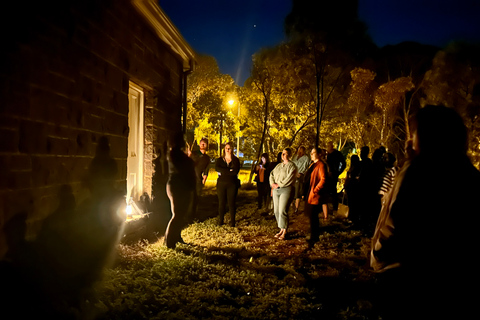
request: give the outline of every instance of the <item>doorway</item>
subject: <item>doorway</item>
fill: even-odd
[[[130,82],[128,95],[129,101],[128,123],[129,127],[127,165],[127,204],[131,198],[134,201],[138,201],[143,192],[143,171],[144,149],[144,92],[142,88],[134,83]]]

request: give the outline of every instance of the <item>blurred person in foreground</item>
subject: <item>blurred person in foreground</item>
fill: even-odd
[[[218,216],[218,224],[223,226],[227,202],[230,214],[230,226],[235,228],[236,202],[236,198],[240,185],[240,181],[238,178],[238,174],[240,170],[240,161],[233,153],[233,142],[229,142],[224,145],[223,156],[216,159],[215,169],[218,173],[217,186],[217,194],[219,203]]]
[[[282,151],[282,162],[276,166],[270,175],[269,182],[273,192],[273,196],[274,212],[277,224],[280,230],[275,236],[278,240],[284,240],[286,236],[288,224],[288,212],[289,206],[293,198],[294,186],[297,173],[297,167],[290,159],[292,152],[290,148],[287,148]]]
[[[466,154],[467,146],[467,130],[460,116],[452,109],[442,106],[433,106],[429,105],[418,111],[411,124],[411,135],[413,155],[403,166],[396,176],[392,189],[385,195],[385,199],[372,240],[371,265],[377,274],[379,303],[383,319],[466,319],[470,315],[477,313],[479,276],[476,255],[480,242],[477,234],[480,211],[477,198],[480,193],[480,173],[472,164]]]
[[[169,141],[169,150],[167,154],[169,176],[166,188],[168,197],[170,198],[172,216],[168,224],[165,235],[165,243],[168,248],[174,249],[177,243],[184,243],[181,234],[182,229],[186,226],[193,212],[193,207],[195,195],[196,182],[194,162],[183,150],[185,144],[182,133],[176,133]]]

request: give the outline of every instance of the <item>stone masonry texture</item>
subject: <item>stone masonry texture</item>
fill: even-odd
[[[43,220],[58,208],[60,187],[69,185],[77,205],[90,196],[85,182],[101,137],[107,137],[110,147],[109,156],[114,159],[118,169],[111,181],[117,189],[125,191],[128,126],[128,97],[129,81],[145,89],[145,173],[144,190],[151,195],[154,153],[164,144],[167,133],[180,129],[183,73],[181,58],[166,46],[127,0],[95,1],[89,0],[75,1],[11,1],[4,12],[11,17],[1,22],[2,44],[0,59],[0,227],[0,257],[7,251],[4,226],[15,215],[27,213],[27,238],[34,238]]]

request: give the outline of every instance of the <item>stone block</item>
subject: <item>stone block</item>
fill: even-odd
[[[13,129],[8,129],[0,128],[0,148],[1,152],[18,152],[19,142],[19,133],[17,130]]]
[[[24,153],[28,153],[45,154],[47,150],[46,124],[40,122],[36,122],[27,120],[22,120],[20,125],[19,142],[19,151]]]

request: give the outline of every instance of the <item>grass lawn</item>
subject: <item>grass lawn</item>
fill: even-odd
[[[175,250],[168,249],[162,245],[163,239],[151,243],[141,242],[134,245],[120,245],[116,266],[106,270],[103,283],[97,289],[96,311],[100,319],[378,319],[373,301],[373,275],[368,266],[370,239],[341,219],[332,219],[322,224],[323,233],[318,243],[312,248],[308,247],[305,237],[308,233],[308,220],[302,212],[291,216],[289,227],[289,238],[283,242],[272,237],[278,230],[274,217],[266,211],[256,210],[256,189],[243,185],[238,194],[237,227],[216,226],[217,199],[214,187],[207,187],[201,199],[197,221],[183,230],[182,235],[187,244],[179,244]]]

